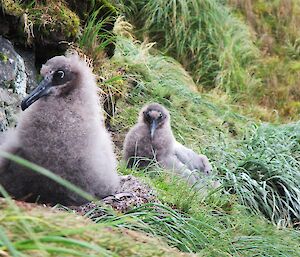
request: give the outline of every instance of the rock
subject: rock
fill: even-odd
[[[25,72],[27,76],[27,82],[26,93],[28,93],[32,91],[37,85],[37,71],[35,65],[35,55],[33,52],[19,49],[16,49],[24,61],[25,65]]]
[[[101,200],[106,204],[112,206],[116,210],[122,212],[126,212],[135,207],[139,207],[143,204],[150,203],[158,203],[159,201],[157,198],[155,193],[151,187],[146,184],[142,182],[137,178],[131,175],[121,176],[120,185],[121,185],[119,189],[115,195],[109,196]]]
[[[12,44],[6,39],[0,36],[0,86],[23,97],[26,95],[26,86],[27,76],[25,70],[25,65],[24,61],[20,55],[16,52]]]
[[[0,87],[0,133],[3,132],[8,129],[9,126],[12,127],[16,125],[16,115],[19,109],[18,106],[19,108],[20,99],[18,95],[11,92],[5,89]]]
[[[33,89],[37,85],[36,78],[36,74],[37,74],[34,63],[34,55],[28,52],[22,50],[19,54],[9,40],[6,39],[0,36],[0,132],[6,131],[9,126],[12,127],[16,125],[16,115],[19,111],[19,106],[22,98],[26,97],[26,92]]]

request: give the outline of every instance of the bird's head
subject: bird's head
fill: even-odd
[[[149,128],[151,138],[153,138],[155,133],[158,128],[160,128],[169,123],[170,117],[169,113],[167,109],[161,105],[157,103],[153,103],[148,105],[143,108],[140,115],[142,120]]]
[[[75,61],[79,62],[79,58],[74,57],[56,56],[47,61],[41,68],[41,74],[43,79],[35,89],[23,100],[21,104],[21,108],[23,111],[40,98],[50,95],[60,95],[69,92],[74,86],[74,81],[76,81],[79,72]]]

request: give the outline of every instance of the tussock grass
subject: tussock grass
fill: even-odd
[[[223,163],[220,171],[225,173],[227,183],[233,187],[234,193],[238,194],[243,204],[250,207],[254,211],[262,213],[274,223],[280,226],[286,226],[291,225],[295,222],[299,222],[300,218],[300,187],[299,183],[300,179],[300,122],[278,126],[264,124],[253,129],[247,137],[243,141],[238,153],[234,156],[227,156],[222,159]],[[228,168],[234,164],[234,168]]]
[[[299,123],[277,126],[267,125],[258,125],[252,120],[238,114],[235,108],[209,102],[205,96],[200,96],[187,87],[187,83],[179,68],[177,73],[173,66],[174,62],[169,58],[152,55],[149,48],[142,44],[136,43],[130,39],[119,38],[116,50],[115,61],[127,67],[128,76],[136,81],[125,103],[121,104],[122,112],[116,121],[116,126],[121,127],[124,132],[136,122],[138,112],[142,105],[149,102],[158,102],[164,104],[171,112],[172,128],[178,140],[207,155],[213,163],[214,168],[224,180],[224,185],[228,191],[238,195],[240,202],[248,207],[253,212],[262,214],[279,226],[289,226],[299,221],[299,180],[299,153],[300,149],[299,140]]]
[[[255,61],[258,56],[258,50],[254,45],[249,30],[244,24],[234,17],[224,5],[218,1],[207,0],[169,1],[165,0],[161,1],[116,1],[125,15],[140,31],[144,37],[148,37],[153,41],[158,42],[159,47],[180,62],[187,70],[191,72],[195,81],[207,88],[219,87],[229,93],[247,93],[250,88],[259,84],[259,81],[252,77],[256,68]]]
[[[165,205],[155,204],[146,204],[136,208],[123,215],[116,216],[112,215],[103,216],[95,220],[96,222],[114,224],[118,227],[127,228],[133,230],[143,231],[156,237],[162,238],[172,246],[176,246],[180,250],[186,252],[196,252],[205,245],[208,241],[205,235],[199,229],[196,224],[200,227],[198,222],[192,218],[183,216],[175,210],[173,210]],[[206,226],[207,229],[214,230],[214,227]],[[90,215],[92,215],[91,211]]]
[[[299,120],[300,108],[300,86],[299,82],[300,70],[299,47],[300,33],[299,29],[300,23],[300,1],[257,1],[251,0],[247,1],[235,0],[228,0],[226,3],[232,7],[232,11],[243,19],[255,33],[256,37],[255,41],[260,50],[261,57],[258,64],[259,66],[257,76],[261,79],[264,86],[257,89],[253,95],[257,103],[271,109],[275,109],[288,121],[292,120],[296,121]]]
[[[216,204],[213,208],[200,201],[192,203],[193,207],[188,214],[180,212],[167,206],[168,202],[166,200],[164,205],[158,204],[147,204],[133,209],[126,214],[118,215],[111,211],[100,206],[88,212],[87,216],[92,217],[98,223],[110,225],[110,226],[142,232],[160,239],[177,248],[184,252],[193,252],[197,253],[201,256],[225,256],[232,255],[251,256],[255,253],[270,256],[280,255],[295,256],[299,253],[296,246],[299,242],[298,231],[287,230],[283,231],[277,230],[265,220],[253,215],[249,215],[246,210],[242,208],[231,199],[231,206],[221,208],[221,205]],[[228,196],[217,196],[224,202],[228,201]],[[106,215],[97,218],[97,213],[106,211]],[[165,181],[165,186],[174,187],[174,184]],[[287,235],[289,241],[282,238],[283,235]],[[180,190],[183,185],[177,184]],[[173,197],[169,194],[169,200]]]
[[[191,190],[185,182],[157,169],[150,173],[120,168],[122,173],[137,175],[150,183],[157,191],[158,197],[162,204],[147,204],[133,209],[127,213],[121,214],[100,205],[86,214],[86,218],[92,219],[95,223],[71,213],[61,212],[23,203],[17,203],[10,199],[1,188],[1,193],[7,198],[0,201],[0,255],[23,256],[30,255],[51,256],[192,256],[189,252],[202,256],[299,256],[300,235],[298,230],[284,227],[290,226],[299,219],[299,143],[299,123],[276,126],[268,124],[257,124],[254,120],[239,114],[236,107],[204,95],[195,92],[195,84],[186,71],[172,58],[162,56],[151,48],[151,44],[135,42],[126,32],[128,38],[117,36],[116,53],[110,64],[124,68],[121,80],[127,82],[130,86],[125,98],[120,100],[112,123],[122,135],[136,122],[138,112],[144,104],[155,101],[163,104],[171,111],[173,131],[178,141],[208,156],[223,182],[224,191],[211,191],[206,197]],[[104,81],[115,85],[120,76],[116,79]],[[99,217],[95,216],[100,210],[106,215]],[[273,226],[270,221],[279,226]],[[52,176],[46,171],[45,175]]]
[[[51,255],[82,256],[92,255],[111,256],[188,256],[168,246],[173,246],[184,252],[195,253],[201,256],[251,256],[255,254],[263,256],[299,256],[299,231],[290,229],[278,229],[261,216],[251,214],[238,203],[243,199],[237,191],[233,194],[214,192],[205,197],[191,191],[183,181],[173,179],[166,173],[155,171],[151,174],[124,169],[124,173],[134,173],[148,181],[155,187],[163,204],[147,204],[134,209],[124,214],[118,214],[108,208],[98,207],[90,212],[86,216],[93,219],[97,225],[72,214],[59,212],[53,213],[47,209],[24,204],[17,205],[8,198],[0,204],[1,212],[0,251],[16,256],[38,253],[43,256]],[[268,125],[251,129],[242,127],[255,122],[235,112],[234,107],[210,102],[207,97],[198,95],[186,85],[190,81],[177,63],[171,59],[150,54],[149,48],[127,39],[119,38],[116,48],[116,54],[112,61],[117,65],[122,64],[126,71],[124,78],[130,80],[132,84],[126,99],[120,102],[113,123],[123,134],[136,120],[138,111],[144,103],[154,101],[162,103],[170,109],[172,117],[172,126],[177,139],[197,151],[207,154],[216,170],[223,174],[224,186],[228,189],[242,189],[242,185],[233,186],[234,179],[229,178],[231,174],[239,176],[238,164],[245,163],[247,152],[252,155],[260,150],[273,160],[264,150],[267,143],[263,146],[257,141],[263,137],[263,142],[268,142],[270,149],[273,144],[289,141],[289,152],[284,152],[298,161],[299,156],[298,147],[299,143],[298,124],[275,127]],[[237,134],[233,135],[227,127],[223,125],[224,121],[230,122]],[[100,209],[107,213],[101,217],[95,216]],[[278,155],[282,149],[275,148]],[[279,173],[280,169],[276,169],[272,167]]]

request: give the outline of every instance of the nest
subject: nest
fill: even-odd
[[[71,208],[81,215],[87,215],[91,212],[92,217],[89,218],[96,218],[105,215],[105,210],[100,206],[104,204],[111,206],[115,210],[119,212],[125,213],[134,208],[142,205],[148,203],[161,203],[157,198],[156,194],[153,189],[130,174],[125,176],[121,176],[120,183],[120,187],[116,193],[103,199],[99,202],[92,202],[76,207]]]

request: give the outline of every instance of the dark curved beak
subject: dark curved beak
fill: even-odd
[[[51,83],[51,79],[49,78],[44,78],[36,88],[22,101],[21,106],[22,111],[23,111],[40,98],[49,94],[50,89],[52,85]]]
[[[153,139],[155,131],[157,127],[157,120],[153,119],[151,122],[150,127],[150,133],[151,139]]]

